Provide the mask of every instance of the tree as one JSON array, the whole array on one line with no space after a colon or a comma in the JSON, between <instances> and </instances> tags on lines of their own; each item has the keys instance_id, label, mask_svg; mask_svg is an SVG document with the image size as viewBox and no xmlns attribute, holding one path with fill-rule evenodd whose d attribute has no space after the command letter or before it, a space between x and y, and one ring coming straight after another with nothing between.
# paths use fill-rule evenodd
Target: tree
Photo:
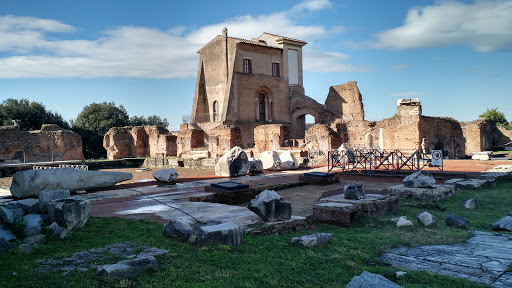
<instances>
[{"instance_id":1,"label":"tree","mask_svg":"<svg viewBox=\"0 0 512 288\"><path fill-rule=\"evenodd\" d=\"M134 116L130 118L130 125L134 126L157 125L161 126L166 127L169 125L166 118L160 118L159 116L153 115L154 116L149 116L147 119L143 116Z\"/></svg>"},{"instance_id":2,"label":"tree","mask_svg":"<svg viewBox=\"0 0 512 288\"><path fill-rule=\"evenodd\" d=\"M126 126L130 124L128 113L125 108L121 105L117 107L114 102L104 102L100 103L93 103L84 107L82 111L73 122L73 130L82 135L83 151L84 157L89 158L100 158L106 156L106 152L103 146L103 137L110 128Z\"/></svg>"},{"instance_id":3,"label":"tree","mask_svg":"<svg viewBox=\"0 0 512 288\"><path fill-rule=\"evenodd\" d=\"M487 108L486 112L478 116L488 119L496 125L508 129L512 129L505 116L504 113L500 112L497 108Z\"/></svg>"},{"instance_id":4,"label":"tree","mask_svg":"<svg viewBox=\"0 0 512 288\"><path fill-rule=\"evenodd\" d=\"M20 129L25 130L39 130L43 124L55 124L63 128L68 129L69 125L62 117L60 114L47 110L43 104L36 102L30 102L26 99L21 99L19 100L10 98L3 101L0 105L0 125L12 125L13 120L19 120L20 124Z\"/></svg>"}]
</instances>

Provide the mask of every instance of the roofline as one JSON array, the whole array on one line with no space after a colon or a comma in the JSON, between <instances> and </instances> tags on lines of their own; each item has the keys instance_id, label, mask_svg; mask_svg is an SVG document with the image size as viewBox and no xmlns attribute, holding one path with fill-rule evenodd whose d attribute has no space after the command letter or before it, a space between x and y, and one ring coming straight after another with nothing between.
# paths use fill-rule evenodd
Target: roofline
<instances>
[{"instance_id":1,"label":"roofline","mask_svg":"<svg viewBox=\"0 0 512 288\"><path fill-rule=\"evenodd\" d=\"M292 38L279 35L266 32L263 32L263 33L260 37L266 34L269 35L273 36L280 37L277 41L278 44L285 42L295 44L299 44L297 45L303 46L307 44L307 42L302 40Z\"/></svg>"}]
</instances>

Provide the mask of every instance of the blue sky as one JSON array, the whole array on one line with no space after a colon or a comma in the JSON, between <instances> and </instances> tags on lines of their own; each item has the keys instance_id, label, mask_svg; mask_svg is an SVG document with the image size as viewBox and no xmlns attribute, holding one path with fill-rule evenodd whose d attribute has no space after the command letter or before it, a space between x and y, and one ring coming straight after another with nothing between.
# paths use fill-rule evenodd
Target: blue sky
<instances>
[{"instance_id":1,"label":"blue sky","mask_svg":"<svg viewBox=\"0 0 512 288\"><path fill-rule=\"evenodd\" d=\"M227 27L229 36L251 39L265 32L301 39L309 43L304 48L304 85L307 95L323 104L330 86L356 80L361 91L367 120L380 120L396 113L396 99L420 97L424 115L452 117L460 121L474 120L489 107L497 107L512 121L512 1L413 1L405 0L383 1L333 1L323 0L301 1L129 1L50 1L0 0L0 99L23 98L43 103L48 109L61 113L65 119L75 118L85 106L93 102L112 101L125 107L130 115L157 115L168 119L171 130L177 130L183 116L191 113L198 62L197 50Z\"/></svg>"}]
</instances>

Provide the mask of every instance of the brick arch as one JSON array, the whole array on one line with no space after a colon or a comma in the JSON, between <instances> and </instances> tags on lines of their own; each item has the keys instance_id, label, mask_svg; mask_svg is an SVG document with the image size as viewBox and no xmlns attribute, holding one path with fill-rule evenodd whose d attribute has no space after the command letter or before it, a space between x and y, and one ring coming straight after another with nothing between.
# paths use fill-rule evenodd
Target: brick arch
<instances>
[{"instance_id":1,"label":"brick arch","mask_svg":"<svg viewBox=\"0 0 512 288\"><path fill-rule=\"evenodd\" d=\"M271 90L266 86L259 86L255 91L255 120L263 122L272 122L274 118L274 109L273 96Z\"/></svg>"},{"instance_id":2,"label":"brick arch","mask_svg":"<svg viewBox=\"0 0 512 288\"><path fill-rule=\"evenodd\" d=\"M291 117L291 126L292 134L294 138L304 138L305 134L305 115L312 115L315 119L315 124L320 123L320 118L323 112L316 109L309 107L305 107L307 108L302 108L294 112Z\"/></svg>"}]
</instances>

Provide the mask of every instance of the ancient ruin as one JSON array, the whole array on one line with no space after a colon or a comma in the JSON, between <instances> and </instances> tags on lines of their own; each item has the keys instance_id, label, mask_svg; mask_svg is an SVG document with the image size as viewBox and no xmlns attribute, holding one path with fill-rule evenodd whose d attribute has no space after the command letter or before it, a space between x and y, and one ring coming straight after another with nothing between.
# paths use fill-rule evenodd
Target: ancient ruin
<instances>
[{"instance_id":1,"label":"ancient ruin","mask_svg":"<svg viewBox=\"0 0 512 288\"><path fill-rule=\"evenodd\" d=\"M15 163L49 161L80 160L84 159L82 152L82 139L80 135L76 133L53 124L44 124L40 130L32 131L21 131L18 126L0 126L0 155L0 162L9 163Z\"/></svg>"},{"instance_id":2,"label":"ancient ruin","mask_svg":"<svg viewBox=\"0 0 512 288\"><path fill-rule=\"evenodd\" d=\"M362 97L355 81L331 87L324 104L319 103L306 95L303 85L302 49L307 43L301 40L265 33L251 40L229 37L225 28L222 35L217 36L199 50L199 64L192 110L190 121L181 125L179 132L175 134L156 126L112 128L104 137L104 146L107 150L109 159L140 156L178 156L184 159L218 158L236 146L241 147L249 157L256 157L261 152L273 150L280 152L287 150L297 157L338 148L343 143L353 148L370 148L389 151L397 149L404 151L418 150L425 154L433 150L441 150L446 158L464 158L480 151L492 150L494 146L503 146L512 141L512 132L496 126L486 119L480 119L469 122L462 122L446 117L423 116L420 99L397 99L397 113L392 117L378 121L365 121ZM314 115L316 125L306 130L305 115Z\"/></svg>"}]
</instances>

